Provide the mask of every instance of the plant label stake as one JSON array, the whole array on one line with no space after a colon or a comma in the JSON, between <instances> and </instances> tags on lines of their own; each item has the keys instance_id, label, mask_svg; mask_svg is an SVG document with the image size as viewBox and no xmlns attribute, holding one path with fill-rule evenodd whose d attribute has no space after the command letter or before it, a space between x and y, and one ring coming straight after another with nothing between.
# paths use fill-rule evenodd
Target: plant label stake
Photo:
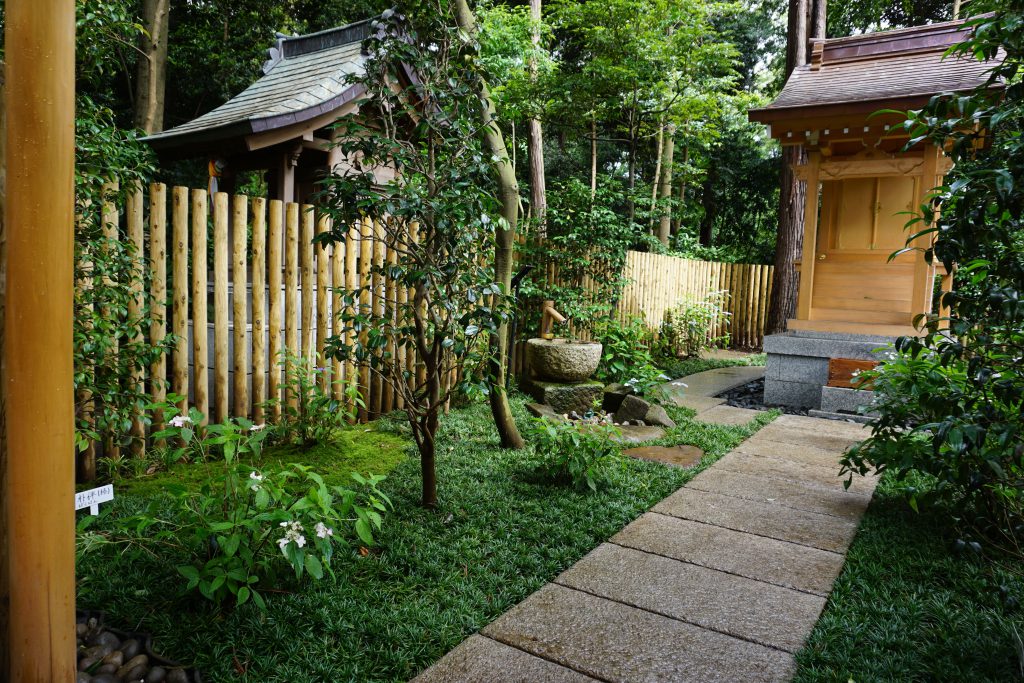
<instances>
[{"instance_id":1,"label":"plant label stake","mask_svg":"<svg viewBox=\"0 0 1024 683\"><path fill-rule=\"evenodd\" d=\"M112 501L114 498L113 486L109 484L104 486L76 493L75 498L75 511L88 507L90 514L95 516L99 514L99 504L102 503Z\"/></svg>"}]
</instances>

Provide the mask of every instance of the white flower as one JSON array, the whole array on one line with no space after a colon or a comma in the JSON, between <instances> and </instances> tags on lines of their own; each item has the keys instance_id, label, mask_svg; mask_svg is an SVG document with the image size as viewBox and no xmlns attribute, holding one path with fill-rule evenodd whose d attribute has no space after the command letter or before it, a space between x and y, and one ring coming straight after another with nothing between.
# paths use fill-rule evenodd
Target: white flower
<instances>
[{"instance_id":1,"label":"white flower","mask_svg":"<svg viewBox=\"0 0 1024 683\"><path fill-rule=\"evenodd\" d=\"M263 424L256 424L252 425L249 429L250 432L256 432L261 431L266 428L266 424L265 423Z\"/></svg>"},{"instance_id":2,"label":"white flower","mask_svg":"<svg viewBox=\"0 0 1024 683\"><path fill-rule=\"evenodd\" d=\"M258 482L259 481L261 481L265 478L257 472L253 471L250 475L250 479L252 479Z\"/></svg>"},{"instance_id":3,"label":"white flower","mask_svg":"<svg viewBox=\"0 0 1024 683\"><path fill-rule=\"evenodd\" d=\"M172 427L178 428L182 428L188 424L192 424L192 419L185 415L179 415L169 420Z\"/></svg>"},{"instance_id":4,"label":"white flower","mask_svg":"<svg viewBox=\"0 0 1024 683\"><path fill-rule=\"evenodd\" d=\"M261 485L260 487L259 482L263 481L264 477L254 470L250 475L252 482L250 485L250 490L257 492L261 490Z\"/></svg>"},{"instance_id":5,"label":"white flower","mask_svg":"<svg viewBox=\"0 0 1024 683\"><path fill-rule=\"evenodd\" d=\"M284 552L284 550L289 543L294 542L298 548L304 547L306 543L306 537L302 534L303 528L300 522L294 521L280 522L280 526L286 528L285 535L277 541L280 549Z\"/></svg>"},{"instance_id":6,"label":"white flower","mask_svg":"<svg viewBox=\"0 0 1024 683\"><path fill-rule=\"evenodd\" d=\"M633 386L640 381L639 380L638 378L632 378L624 383L627 386Z\"/></svg>"},{"instance_id":7,"label":"white flower","mask_svg":"<svg viewBox=\"0 0 1024 683\"><path fill-rule=\"evenodd\" d=\"M672 386L676 386L685 388L689 388L687 384L681 381L673 381L675 382L671 382Z\"/></svg>"},{"instance_id":8,"label":"white flower","mask_svg":"<svg viewBox=\"0 0 1024 683\"><path fill-rule=\"evenodd\" d=\"M318 522L316 526L315 531L318 538L324 539L335 534L332 528L325 526L322 522Z\"/></svg>"}]
</instances>

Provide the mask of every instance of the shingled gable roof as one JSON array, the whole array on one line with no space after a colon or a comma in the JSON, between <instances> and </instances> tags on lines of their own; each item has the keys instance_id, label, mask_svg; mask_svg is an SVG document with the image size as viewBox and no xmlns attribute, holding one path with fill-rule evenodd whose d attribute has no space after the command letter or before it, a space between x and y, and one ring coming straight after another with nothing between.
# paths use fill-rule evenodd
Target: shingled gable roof
<instances>
[{"instance_id":1,"label":"shingled gable roof","mask_svg":"<svg viewBox=\"0 0 1024 683\"><path fill-rule=\"evenodd\" d=\"M869 113L884 108L906 109L921 106L934 94L971 90L985 83L992 64L952 55L943 57L949 46L965 41L971 29L962 20L814 42L811 63L795 68L778 97L767 107L750 111L749 120L767 123L780 120L848 113Z\"/></svg>"},{"instance_id":2,"label":"shingled gable roof","mask_svg":"<svg viewBox=\"0 0 1024 683\"><path fill-rule=\"evenodd\" d=\"M270 51L270 58L264 66L264 75L243 91L225 103L200 117L174 128L144 138L157 152L220 142L284 127L310 120L338 109L362 94L365 90L362 86L349 83L347 77L362 70L364 59L361 50L362 41L370 34L371 19L303 36L281 37Z\"/></svg>"}]
</instances>

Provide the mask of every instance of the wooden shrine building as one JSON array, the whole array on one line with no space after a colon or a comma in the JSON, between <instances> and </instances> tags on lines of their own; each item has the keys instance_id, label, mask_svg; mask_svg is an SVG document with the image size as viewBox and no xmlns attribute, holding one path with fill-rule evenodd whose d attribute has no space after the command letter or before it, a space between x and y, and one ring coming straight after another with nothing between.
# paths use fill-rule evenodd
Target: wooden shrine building
<instances>
[{"instance_id":1,"label":"wooden shrine building","mask_svg":"<svg viewBox=\"0 0 1024 683\"><path fill-rule=\"evenodd\" d=\"M374 28L375 18L302 36L279 36L263 67L263 76L228 102L193 120L168 130L144 138L161 159L202 158L210 160L211 173L218 176L220 191L233 192L235 175L240 171L266 170L270 200L305 202L316 190L316 181L327 171L345 162L339 150L333 147L334 133L332 126L338 119L356 111L365 89L361 84L351 82L350 76L362 73L365 57L362 52L362 43Z\"/></svg>"},{"instance_id":2,"label":"wooden shrine building","mask_svg":"<svg viewBox=\"0 0 1024 683\"><path fill-rule=\"evenodd\" d=\"M768 124L771 136L785 145L802 145L808 161L794 170L808 184L797 312L786 334L767 337L764 346L769 355L765 401L842 412L821 396L821 387L829 381L829 360L835 358L871 360L873 351L896 336L914 334L913 318L920 314L932 314L936 272L919 251L904 253L889 262L890 255L904 246L909 233L905 227L952 166L940 147L924 142L905 150L909 138L901 114L875 114L883 110L905 111L923 107L934 94L971 90L984 84L991 65L976 60L944 55L949 48L965 39L969 30L962 20L836 39L814 40L809 64L795 68L777 99L766 108L750 111L750 120ZM948 287L952 278L943 272L943 287ZM915 246L927 246L925 236Z\"/></svg>"}]
</instances>

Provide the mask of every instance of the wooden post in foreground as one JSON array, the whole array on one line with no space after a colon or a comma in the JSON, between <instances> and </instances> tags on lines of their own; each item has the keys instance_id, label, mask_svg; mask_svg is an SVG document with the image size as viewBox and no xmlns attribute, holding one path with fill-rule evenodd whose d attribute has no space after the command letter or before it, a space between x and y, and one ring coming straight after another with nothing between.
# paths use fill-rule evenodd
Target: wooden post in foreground
<instances>
[{"instance_id":1,"label":"wooden post in foreground","mask_svg":"<svg viewBox=\"0 0 1024 683\"><path fill-rule=\"evenodd\" d=\"M75 608L73 389L72 331L73 313L73 255L74 72L75 0L6 0L7 187L4 219L7 235L7 282L3 358L6 376L7 478L2 495L8 518L7 546L0 549L0 561L8 562L9 578L8 671L0 671L0 678L21 683L45 683L74 680L76 667L74 628Z\"/></svg>"}]
</instances>

